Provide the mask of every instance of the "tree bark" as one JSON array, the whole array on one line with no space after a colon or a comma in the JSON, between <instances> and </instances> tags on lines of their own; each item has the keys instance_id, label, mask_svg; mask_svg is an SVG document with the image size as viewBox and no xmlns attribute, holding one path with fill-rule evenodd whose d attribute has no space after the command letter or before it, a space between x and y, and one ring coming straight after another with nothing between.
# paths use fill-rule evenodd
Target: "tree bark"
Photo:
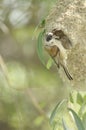
<instances>
[{"instance_id":1,"label":"tree bark","mask_svg":"<svg viewBox=\"0 0 86 130\"><path fill-rule=\"evenodd\" d=\"M68 36L71 41L73 45L72 49L70 50L68 54L67 63L68 69L73 77L73 81L68 81L68 80L65 75L62 69L61 68L59 72L62 79L66 85L69 85L79 90L86 90L86 0L58 0L56 4L52 9L46 19L46 23L45 28L47 31L48 32L52 31L52 29L56 29L60 30L60 29Z\"/></svg>"}]
</instances>

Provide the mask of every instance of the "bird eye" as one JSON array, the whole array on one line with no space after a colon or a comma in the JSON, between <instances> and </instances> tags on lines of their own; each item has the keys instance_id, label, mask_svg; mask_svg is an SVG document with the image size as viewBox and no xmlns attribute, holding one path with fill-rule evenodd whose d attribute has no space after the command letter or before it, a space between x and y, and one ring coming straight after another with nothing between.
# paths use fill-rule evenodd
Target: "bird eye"
<instances>
[{"instance_id":1,"label":"bird eye","mask_svg":"<svg viewBox=\"0 0 86 130\"><path fill-rule=\"evenodd\" d=\"M47 43L48 42L52 39L52 35L47 35L46 38Z\"/></svg>"}]
</instances>

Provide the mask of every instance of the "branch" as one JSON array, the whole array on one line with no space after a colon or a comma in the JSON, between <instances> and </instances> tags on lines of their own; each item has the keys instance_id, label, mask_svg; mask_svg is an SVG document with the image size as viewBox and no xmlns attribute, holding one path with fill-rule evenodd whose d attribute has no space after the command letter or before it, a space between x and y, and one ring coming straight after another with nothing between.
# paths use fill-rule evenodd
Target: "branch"
<instances>
[{"instance_id":1,"label":"branch","mask_svg":"<svg viewBox=\"0 0 86 130\"><path fill-rule=\"evenodd\" d=\"M36 98L33 94L31 90L28 88L27 93L28 94L32 101L32 103L39 113L44 116L46 120L49 120L47 116L46 115L46 114L42 108L40 106Z\"/></svg>"}]
</instances>

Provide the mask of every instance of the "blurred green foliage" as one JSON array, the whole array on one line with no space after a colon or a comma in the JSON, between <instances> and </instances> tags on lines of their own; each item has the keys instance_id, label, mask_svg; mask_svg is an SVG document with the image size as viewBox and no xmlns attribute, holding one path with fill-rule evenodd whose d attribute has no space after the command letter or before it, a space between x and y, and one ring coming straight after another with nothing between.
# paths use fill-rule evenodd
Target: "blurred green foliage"
<instances>
[{"instance_id":1,"label":"blurred green foliage","mask_svg":"<svg viewBox=\"0 0 86 130\"><path fill-rule=\"evenodd\" d=\"M69 99L65 99L61 101L58 102L60 103L57 103L52 112L50 118L50 124L53 130L64 130L62 129L67 130L71 130L69 129L78 130L85 130L86 128L86 101L84 97L86 96L86 93L81 92L79 93L75 91L72 91L74 92L70 94L70 99L68 100ZM72 97L72 101L71 99ZM82 104L81 102L82 100Z\"/></svg>"},{"instance_id":2,"label":"blurred green foliage","mask_svg":"<svg viewBox=\"0 0 86 130\"><path fill-rule=\"evenodd\" d=\"M49 71L42 65L38 57L36 48L37 46L37 38L40 31L40 27L38 27L38 26L40 22L43 27L44 21L41 23L42 19L43 19L48 15L49 11L54 3L56 1L48 0L0 0L0 58L1 56L0 63L0 129L3 130L27 130L50 129L49 123L45 121L49 114L50 116L50 112L54 103L58 100L63 99L66 94L65 94L61 96L59 92L62 92L62 88L60 88L62 84L60 80L60 78L54 68L53 68Z\"/></svg>"}]
</instances>

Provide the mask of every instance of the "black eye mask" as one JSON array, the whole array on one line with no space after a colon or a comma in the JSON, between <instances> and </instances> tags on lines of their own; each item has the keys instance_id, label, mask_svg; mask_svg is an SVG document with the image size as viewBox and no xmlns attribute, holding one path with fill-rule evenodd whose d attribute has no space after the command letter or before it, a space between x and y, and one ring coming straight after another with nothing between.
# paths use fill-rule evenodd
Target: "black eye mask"
<instances>
[{"instance_id":1,"label":"black eye mask","mask_svg":"<svg viewBox=\"0 0 86 130\"><path fill-rule=\"evenodd\" d=\"M46 41L48 42L52 39L52 35L46 35Z\"/></svg>"}]
</instances>

